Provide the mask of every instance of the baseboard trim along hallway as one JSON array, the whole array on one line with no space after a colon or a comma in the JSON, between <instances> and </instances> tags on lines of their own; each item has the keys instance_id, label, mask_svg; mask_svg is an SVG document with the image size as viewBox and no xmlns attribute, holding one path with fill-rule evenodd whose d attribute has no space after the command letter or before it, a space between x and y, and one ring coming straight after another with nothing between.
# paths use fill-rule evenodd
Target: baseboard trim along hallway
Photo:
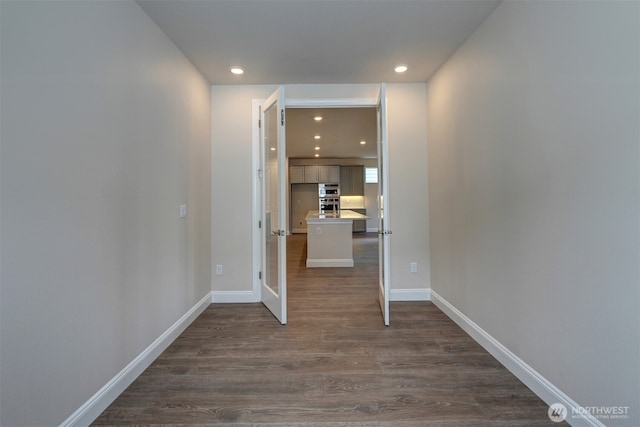
<instances>
[{"instance_id":1,"label":"baseboard trim along hallway","mask_svg":"<svg viewBox=\"0 0 640 427\"><path fill-rule=\"evenodd\" d=\"M429 288L423 288L419 289L390 289L390 301L429 301L431 300Z\"/></svg>"},{"instance_id":2,"label":"baseboard trim along hallway","mask_svg":"<svg viewBox=\"0 0 640 427\"><path fill-rule=\"evenodd\" d=\"M64 427L88 426L92 422L156 359L210 304L213 297L210 291L186 313L116 375L60 425Z\"/></svg>"},{"instance_id":3,"label":"baseboard trim along hallway","mask_svg":"<svg viewBox=\"0 0 640 427\"><path fill-rule=\"evenodd\" d=\"M258 293L251 291L214 291L210 294L212 295L211 303L253 303L261 301Z\"/></svg>"},{"instance_id":4,"label":"baseboard trim along hallway","mask_svg":"<svg viewBox=\"0 0 640 427\"><path fill-rule=\"evenodd\" d=\"M305 269L304 236L294 236L288 241L291 324L282 329L260 305L240 304L233 308L228 304L219 304L206 311L210 303L255 303L259 300L253 291L212 291L204 297L62 424L66 426L89 425L101 416L100 424L112 424L116 421L148 419L136 418L136 407L127 407L129 414L119 413L117 407L107 414L102 414L199 316L208 313L185 340L197 349L199 345L207 348L201 356L198 349L194 358L195 367L192 382L201 370L205 382L216 372L216 382L227 382L232 386L227 392L212 386L218 400L197 403L208 409L193 416L205 416L207 422L220 421L216 416L237 410L234 392L252 383L256 364L272 365L286 377L283 398L290 398L289 388L298 387L312 395L315 390L329 389L339 394L342 385L360 381L375 383L380 375L392 386L398 374L416 379L415 360L425 361L414 354L415 347L428 348L432 351L434 372L423 371L423 383L435 381L428 376L447 366L463 378L472 373L490 384L495 379L480 368L508 372L530 389L523 395L537 396L543 419L547 417L545 404L561 403L568 408L567 422L575 426L603 427L597 419L584 416L572 418L571 413L582 413L578 404L431 288L407 289L392 289L390 297L397 317L391 319L392 327L379 329L377 239L359 235L355 249L357 278L352 277L351 269ZM362 421L341 406L343 402L330 395L325 408L314 399L307 401L308 410L322 408L329 415L334 411L340 421ZM468 344L458 343L460 349L472 349L470 354L446 351L456 339L473 341L494 358L493 365ZM174 356L182 351L179 347L159 364L165 366L181 365L175 373L169 372L167 378L182 382L181 370L186 362ZM416 321L439 327L446 318L450 319L450 339L430 330L416 327ZM241 413L249 420L269 419L271 409L258 406ZM247 377L228 377L224 367L225 358L234 358L234 368L252 373ZM161 388L155 391L156 397L149 397L143 385L144 399L166 399L180 401L179 388L172 391L170 397L164 396ZM281 345L288 346L283 355L292 359L287 363L269 361L268 354L282 350ZM425 409L411 401L400 405L395 409L411 417L406 408ZM325 365L347 366L346 372L331 370L325 379L321 374ZM375 394L369 397L375 401L397 403L386 394ZM375 366L373 380L364 378L368 363ZM241 358L246 349L258 349L258 357ZM420 343L404 342L405 337L421 337ZM441 319L429 306L414 306L422 302L440 310ZM470 416L479 416L461 411L459 422ZM180 383L187 397L191 386ZM205 332L207 340L200 343L202 333L198 328ZM372 416L366 411L359 415L364 419ZM177 410L175 420L185 420ZM213 330L206 325L207 321L216 324ZM395 356L406 359L403 364L395 360ZM452 403L464 398L455 394ZM168 406L163 408L169 414L174 409ZM247 330L254 339L247 341ZM220 345L224 354L218 352L216 345ZM396 350L403 345L405 354ZM200 387L198 378L192 387ZM408 393L411 389L403 385L403 390ZM481 362L468 363L478 357ZM425 392L433 391L430 383ZM442 389L452 391L449 384ZM382 417L385 410L377 408ZM470 409L467 403L460 408ZM222 403L226 397L231 403Z\"/></svg>"},{"instance_id":5,"label":"baseboard trim along hallway","mask_svg":"<svg viewBox=\"0 0 640 427\"><path fill-rule=\"evenodd\" d=\"M413 300L391 302L391 325L386 327L382 320L378 298L378 266L377 235L354 237L354 268L306 269L305 236L292 235L287 238L288 323L283 327L262 304L211 304L164 353L94 421L92 425L193 424L221 425L240 424L334 425L421 426L431 423L446 426L480 426L549 425L548 405L432 302L424 301L428 288L402 290L394 297Z\"/></svg>"},{"instance_id":6,"label":"baseboard trim along hallway","mask_svg":"<svg viewBox=\"0 0 640 427\"><path fill-rule=\"evenodd\" d=\"M493 337L438 294L438 293L430 289L430 297L432 302L453 321L494 357L508 370L520 380L540 398L549 405L556 403L562 403L568 410L567 422L574 426L605 427L600 421L586 413L581 406ZM581 414L573 419L571 414Z\"/></svg>"}]
</instances>

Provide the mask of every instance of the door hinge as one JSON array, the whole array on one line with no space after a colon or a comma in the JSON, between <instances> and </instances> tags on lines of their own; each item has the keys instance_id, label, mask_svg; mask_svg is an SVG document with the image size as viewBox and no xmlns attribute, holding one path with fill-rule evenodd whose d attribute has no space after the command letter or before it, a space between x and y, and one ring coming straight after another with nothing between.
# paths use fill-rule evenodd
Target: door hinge
<instances>
[{"instance_id":1,"label":"door hinge","mask_svg":"<svg viewBox=\"0 0 640 427\"><path fill-rule=\"evenodd\" d=\"M261 128L261 121L259 118L258 123L258 127Z\"/></svg>"},{"instance_id":2,"label":"door hinge","mask_svg":"<svg viewBox=\"0 0 640 427\"><path fill-rule=\"evenodd\" d=\"M281 126L284 126L285 114L285 113L284 109L281 109Z\"/></svg>"},{"instance_id":3,"label":"door hinge","mask_svg":"<svg viewBox=\"0 0 640 427\"><path fill-rule=\"evenodd\" d=\"M263 221L259 220L259 228L262 228L262 222Z\"/></svg>"},{"instance_id":4,"label":"door hinge","mask_svg":"<svg viewBox=\"0 0 640 427\"><path fill-rule=\"evenodd\" d=\"M258 275L260 280L262 280L262 272L260 271Z\"/></svg>"}]
</instances>

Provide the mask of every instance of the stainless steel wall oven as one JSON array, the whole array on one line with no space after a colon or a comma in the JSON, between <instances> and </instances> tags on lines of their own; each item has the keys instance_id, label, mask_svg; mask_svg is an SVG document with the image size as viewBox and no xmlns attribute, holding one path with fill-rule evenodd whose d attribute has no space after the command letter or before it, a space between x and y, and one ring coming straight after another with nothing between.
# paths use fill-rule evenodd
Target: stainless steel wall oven
<instances>
[{"instance_id":1,"label":"stainless steel wall oven","mask_svg":"<svg viewBox=\"0 0 640 427\"><path fill-rule=\"evenodd\" d=\"M340 193L339 184L330 183L318 183L319 207L319 212L322 213L330 212L339 213L340 207Z\"/></svg>"}]
</instances>

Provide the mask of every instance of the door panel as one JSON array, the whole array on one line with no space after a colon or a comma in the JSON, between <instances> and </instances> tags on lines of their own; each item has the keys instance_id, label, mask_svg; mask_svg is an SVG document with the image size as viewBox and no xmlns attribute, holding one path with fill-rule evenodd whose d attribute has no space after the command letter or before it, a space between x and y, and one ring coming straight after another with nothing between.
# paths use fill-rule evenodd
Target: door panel
<instances>
[{"instance_id":1,"label":"door panel","mask_svg":"<svg viewBox=\"0 0 640 427\"><path fill-rule=\"evenodd\" d=\"M283 325L287 323L286 296L286 244L285 155L284 88L281 87L266 100L261 107L261 168L263 180L262 187L262 222L263 226L262 263L261 301Z\"/></svg>"},{"instance_id":2,"label":"door panel","mask_svg":"<svg viewBox=\"0 0 640 427\"><path fill-rule=\"evenodd\" d=\"M389 217L388 176L387 122L386 119L386 87L384 83L380 87L377 109L378 163L379 174L378 193L378 218L379 248L379 300L384 322L388 326L390 321L389 316L389 291L390 287L389 278L389 263L390 255L389 251L391 230L389 228Z\"/></svg>"}]
</instances>

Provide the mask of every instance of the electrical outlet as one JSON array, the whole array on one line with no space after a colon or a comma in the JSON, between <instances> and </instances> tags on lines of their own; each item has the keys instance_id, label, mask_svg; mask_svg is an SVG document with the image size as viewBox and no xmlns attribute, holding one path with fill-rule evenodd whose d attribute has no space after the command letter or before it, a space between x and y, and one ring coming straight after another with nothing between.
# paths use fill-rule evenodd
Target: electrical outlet
<instances>
[{"instance_id":1,"label":"electrical outlet","mask_svg":"<svg viewBox=\"0 0 640 427\"><path fill-rule=\"evenodd\" d=\"M215 274L218 275L222 275L223 273L223 266L221 265L216 265L215 270Z\"/></svg>"},{"instance_id":2,"label":"electrical outlet","mask_svg":"<svg viewBox=\"0 0 640 427\"><path fill-rule=\"evenodd\" d=\"M416 273L417 271L417 262L411 262L410 265L410 272L412 273Z\"/></svg>"},{"instance_id":3,"label":"electrical outlet","mask_svg":"<svg viewBox=\"0 0 640 427\"><path fill-rule=\"evenodd\" d=\"M320 235L322 234L322 230L321 227L316 227L315 235L316 233L316 235Z\"/></svg>"}]
</instances>

